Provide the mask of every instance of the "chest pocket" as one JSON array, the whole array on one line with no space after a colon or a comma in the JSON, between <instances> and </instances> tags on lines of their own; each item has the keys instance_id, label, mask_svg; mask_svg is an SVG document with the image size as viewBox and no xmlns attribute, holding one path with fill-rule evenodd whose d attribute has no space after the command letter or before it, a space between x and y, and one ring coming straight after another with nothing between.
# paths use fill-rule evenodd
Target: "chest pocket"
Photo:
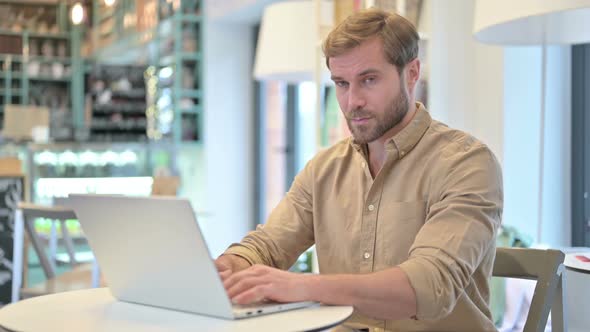
<instances>
[{"instance_id":1,"label":"chest pocket","mask_svg":"<svg viewBox=\"0 0 590 332\"><path fill-rule=\"evenodd\" d=\"M380 270L397 265L404 261L408 258L408 252L417 234L425 222L427 212L426 201L412 201L410 202L390 202L382 203L380 207L380 211L377 223L375 250L375 271Z\"/></svg>"}]
</instances>

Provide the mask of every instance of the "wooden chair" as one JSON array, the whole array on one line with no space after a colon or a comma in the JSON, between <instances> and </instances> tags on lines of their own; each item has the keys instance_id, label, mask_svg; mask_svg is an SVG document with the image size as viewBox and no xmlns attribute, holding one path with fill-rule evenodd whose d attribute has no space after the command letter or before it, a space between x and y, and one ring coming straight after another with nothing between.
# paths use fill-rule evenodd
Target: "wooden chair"
<instances>
[{"instance_id":1,"label":"wooden chair","mask_svg":"<svg viewBox=\"0 0 590 332\"><path fill-rule=\"evenodd\" d=\"M68 232L65 223L67 219L76 219L76 215L72 209L60 206L51 207L21 202L19 206L15 220L14 262L13 271L13 283L12 302L17 301L19 298L50 294L59 292L97 287L99 284L97 276L93 275L93 267L89 264L78 266L74 249L73 241ZM54 258L47 255L44 244L35 228L34 223L36 218L45 218L58 221L61 225L62 238L68 255L72 270L56 276L56 270ZM24 235L25 231L39 259L46 281L38 285L23 288L23 268L27 261L24 255Z\"/></svg>"},{"instance_id":2,"label":"wooden chair","mask_svg":"<svg viewBox=\"0 0 590 332\"><path fill-rule=\"evenodd\" d=\"M551 322L553 332L563 332L567 330L565 318L564 289L565 285L564 276L564 253L558 250L549 250L514 248L502 248L497 248L495 261L493 269L493 276L500 277L531 279L537 280L523 332L544 332L550 312L552 317Z\"/></svg>"}]
</instances>

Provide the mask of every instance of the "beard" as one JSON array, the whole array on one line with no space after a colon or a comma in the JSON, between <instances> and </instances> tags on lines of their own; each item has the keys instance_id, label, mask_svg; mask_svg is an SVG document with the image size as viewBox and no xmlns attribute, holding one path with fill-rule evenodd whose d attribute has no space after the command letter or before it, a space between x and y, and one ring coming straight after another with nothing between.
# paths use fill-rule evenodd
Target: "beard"
<instances>
[{"instance_id":1,"label":"beard","mask_svg":"<svg viewBox=\"0 0 590 332\"><path fill-rule=\"evenodd\" d=\"M363 109L357 109L350 112L346 118L348 127L353 137L354 142L358 144L366 144L377 140L402 121L409 109L409 98L405 89L403 89L401 84L398 97L393 99L386 108L386 112L380 115L375 115L370 111ZM352 123L352 118L369 118L369 123L357 125Z\"/></svg>"}]
</instances>

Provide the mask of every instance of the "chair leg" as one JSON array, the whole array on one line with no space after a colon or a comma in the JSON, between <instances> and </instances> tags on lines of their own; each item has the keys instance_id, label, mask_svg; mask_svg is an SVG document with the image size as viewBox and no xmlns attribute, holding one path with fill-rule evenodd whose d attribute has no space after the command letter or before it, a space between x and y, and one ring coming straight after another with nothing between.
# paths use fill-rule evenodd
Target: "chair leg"
<instances>
[{"instance_id":1,"label":"chair leg","mask_svg":"<svg viewBox=\"0 0 590 332\"><path fill-rule=\"evenodd\" d=\"M48 247L49 254L48 255L49 259L53 262L56 262L57 252L58 243L57 232L57 220L51 220L51 224L49 240Z\"/></svg>"},{"instance_id":2,"label":"chair leg","mask_svg":"<svg viewBox=\"0 0 590 332\"><path fill-rule=\"evenodd\" d=\"M565 275L565 269L563 263L559 268L558 272L559 276L555 295L553 299L553 302L551 314L551 318L552 332L563 332L567 331L567 322L565 318L566 306L564 299L565 293L566 284Z\"/></svg>"},{"instance_id":3,"label":"chair leg","mask_svg":"<svg viewBox=\"0 0 590 332\"><path fill-rule=\"evenodd\" d=\"M77 264L73 242L66 227L66 221L64 220L60 220L61 224L62 236L66 250L70 259L70 265L73 267Z\"/></svg>"},{"instance_id":4,"label":"chair leg","mask_svg":"<svg viewBox=\"0 0 590 332\"><path fill-rule=\"evenodd\" d=\"M17 209L15 213L14 238L13 249L13 268L12 285L11 302L15 302L19 300L20 296L20 289L23 284L23 267L26 262L24 254L24 229L22 211Z\"/></svg>"},{"instance_id":5,"label":"chair leg","mask_svg":"<svg viewBox=\"0 0 590 332\"><path fill-rule=\"evenodd\" d=\"M39 259L44 272L47 279L55 277L55 267L51 263L47 257L42 244L35 229L34 222L34 218L28 218L24 217L24 224L31 241Z\"/></svg>"},{"instance_id":6,"label":"chair leg","mask_svg":"<svg viewBox=\"0 0 590 332\"><path fill-rule=\"evenodd\" d=\"M96 259L97 258L94 258L92 264L92 286L93 288L97 288L100 287L100 268Z\"/></svg>"}]
</instances>

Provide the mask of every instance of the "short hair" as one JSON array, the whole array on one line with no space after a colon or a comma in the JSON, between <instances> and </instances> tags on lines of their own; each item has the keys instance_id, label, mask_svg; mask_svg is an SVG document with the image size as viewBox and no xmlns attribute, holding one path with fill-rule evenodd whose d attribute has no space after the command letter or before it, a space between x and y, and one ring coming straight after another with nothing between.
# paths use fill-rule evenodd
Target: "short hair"
<instances>
[{"instance_id":1,"label":"short hair","mask_svg":"<svg viewBox=\"0 0 590 332\"><path fill-rule=\"evenodd\" d=\"M322 47L326 60L326 64L329 69L329 59L343 54L358 46L365 41L377 37L381 39L383 43L384 54L389 63L395 65L400 73L406 65L418 56L419 46L418 47L419 36L413 24L402 16L379 9L371 8L371 9L360 11L349 16L332 30L324 41Z\"/></svg>"}]
</instances>

